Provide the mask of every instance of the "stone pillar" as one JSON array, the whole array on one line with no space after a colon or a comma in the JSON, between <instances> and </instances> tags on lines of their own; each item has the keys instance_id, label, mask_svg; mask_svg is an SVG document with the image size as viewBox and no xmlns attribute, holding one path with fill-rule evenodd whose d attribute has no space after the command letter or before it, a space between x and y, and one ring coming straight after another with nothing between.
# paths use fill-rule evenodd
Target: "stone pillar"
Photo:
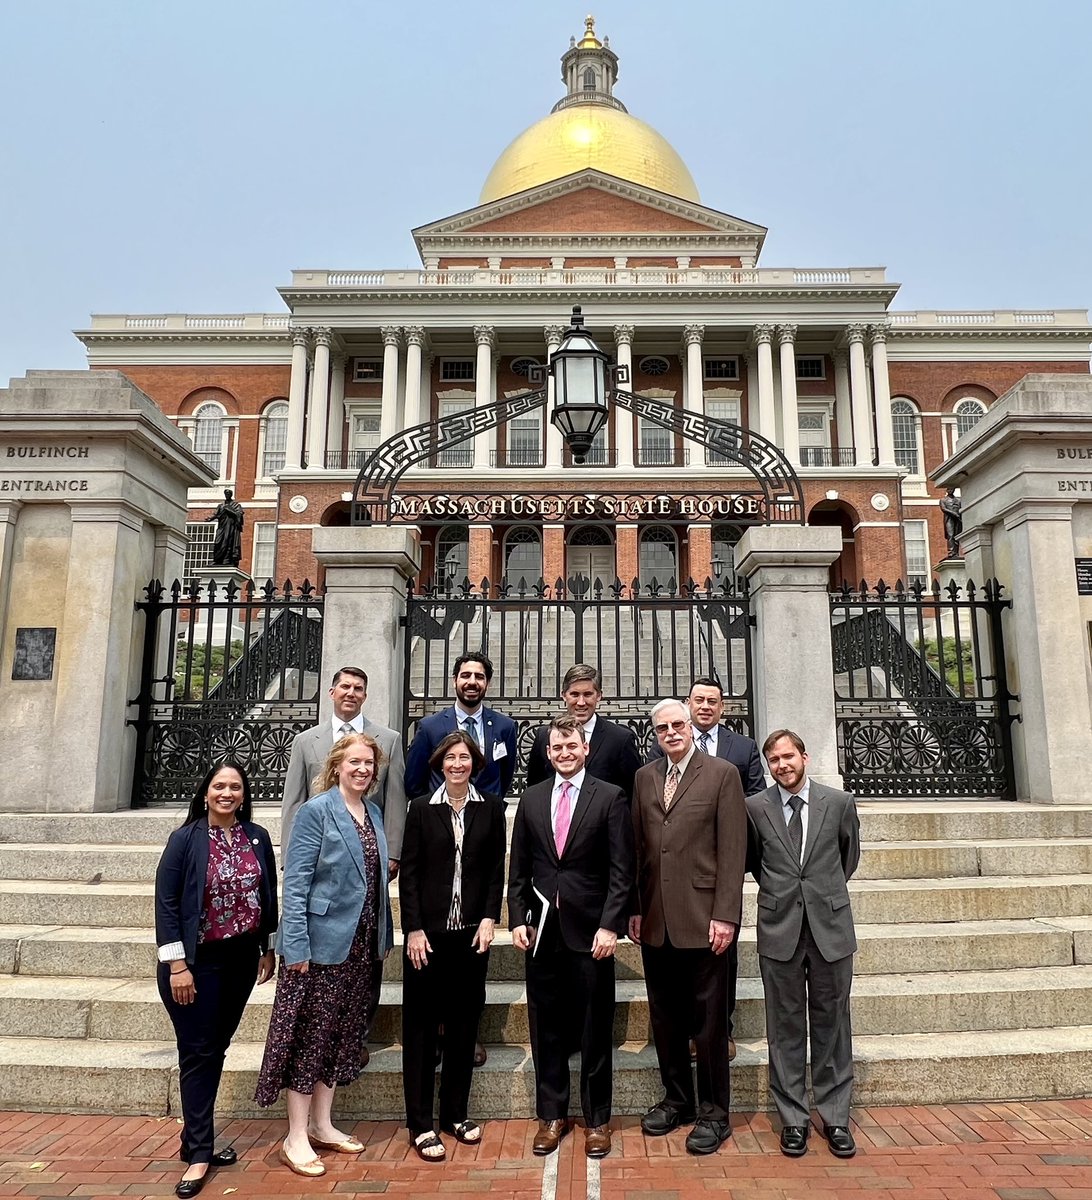
<instances>
[{"instance_id":1,"label":"stone pillar","mask_svg":"<svg viewBox=\"0 0 1092 1200\"><path fill-rule=\"evenodd\" d=\"M314 332L315 339L314 366L312 376L311 399L308 426L308 470L324 470L327 431L330 365L331 332L329 328L317 328Z\"/></svg>"},{"instance_id":2,"label":"stone pillar","mask_svg":"<svg viewBox=\"0 0 1092 1200\"><path fill-rule=\"evenodd\" d=\"M753 639L753 661L759 665L752 682L755 735L759 743L775 728L791 728L803 738L809 753L809 774L821 782L841 787L837 748L830 609L828 595L829 568L842 552L841 530L833 527L755 526L746 531L736 547L736 571L748 579L756 623Z\"/></svg>"},{"instance_id":3,"label":"stone pillar","mask_svg":"<svg viewBox=\"0 0 1092 1200\"><path fill-rule=\"evenodd\" d=\"M13 546L15 538L15 530L18 514L23 505L23 501L13 500L11 501L0 501L0 637L6 626L7 590L4 581L10 579Z\"/></svg>"},{"instance_id":4,"label":"stone pillar","mask_svg":"<svg viewBox=\"0 0 1092 1200\"><path fill-rule=\"evenodd\" d=\"M547 400L544 413L546 433L546 468L562 468L564 439L560 432L550 419L553 411L554 399L554 381L549 377L547 384ZM544 327L544 335L547 347L547 365L560 346L565 332L565 327L558 325L552 325Z\"/></svg>"},{"instance_id":5,"label":"stone pillar","mask_svg":"<svg viewBox=\"0 0 1092 1200\"><path fill-rule=\"evenodd\" d=\"M864 346L865 330L862 325L850 325L847 331L849 350L850 398L851 403L855 460L857 466L872 466L871 437L871 417Z\"/></svg>"},{"instance_id":6,"label":"stone pillar","mask_svg":"<svg viewBox=\"0 0 1092 1200\"><path fill-rule=\"evenodd\" d=\"M398 430L399 356L399 349L401 338L401 330L394 326L385 326L380 329L384 345L380 436L381 442L393 436Z\"/></svg>"},{"instance_id":7,"label":"stone pillar","mask_svg":"<svg viewBox=\"0 0 1092 1200\"><path fill-rule=\"evenodd\" d=\"M872 326L870 330L872 354L872 372L876 421L876 437L878 466L893 469L896 467L894 448L893 425L886 343L886 326Z\"/></svg>"},{"instance_id":8,"label":"stone pillar","mask_svg":"<svg viewBox=\"0 0 1092 1200\"><path fill-rule=\"evenodd\" d=\"M688 411L702 413L704 409L702 346L704 335L704 325L686 325L683 338L685 349L686 373L686 407Z\"/></svg>"},{"instance_id":9,"label":"stone pillar","mask_svg":"<svg viewBox=\"0 0 1092 1200\"><path fill-rule=\"evenodd\" d=\"M294 328L291 332L293 346L292 351L285 467L290 470L301 468L304 442L308 345L309 331L305 328Z\"/></svg>"},{"instance_id":10,"label":"stone pillar","mask_svg":"<svg viewBox=\"0 0 1092 1200\"><path fill-rule=\"evenodd\" d=\"M493 353L497 343L493 326L475 325L474 332L476 347L475 393L475 409L480 410L488 407L492 403ZM475 435L473 447L475 468L490 467L490 452L496 445L496 428Z\"/></svg>"},{"instance_id":11,"label":"stone pillar","mask_svg":"<svg viewBox=\"0 0 1092 1200\"><path fill-rule=\"evenodd\" d=\"M332 358L330 395L326 442L328 452L332 452L338 456L335 461L344 467L346 462L343 453L345 440L344 435L346 418L344 402L346 359L342 354Z\"/></svg>"},{"instance_id":12,"label":"stone pillar","mask_svg":"<svg viewBox=\"0 0 1092 1200\"><path fill-rule=\"evenodd\" d=\"M620 408L616 408L614 413L615 421L615 444L617 459L617 466L622 469L631 469L634 465L634 419L632 414ZM632 391L633 383L632 346L635 328L631 325L616 325L613 330L617 351L618 365L626 367L630 380L622 386L627 390Z\"/></svg>"},{"instance_id":13,"label":"stone pillar","mask_svg":"<svg viewBox=\"0 0 1092 1200\"><path fill-rule=\"evenodd\" d=\"M421 554L417 533L406 526L372 526L368 527L317 527L313 532L313 552L325 571L326 590L321 678L325 682L346 662L360 662L370 676L366 715L397 730L402 725L405 632L400 623L406 611L406 586L420 570ZM320 721L328 719L331 705L326 691L321 689Z\"/></svg>"},{"instance_id":14,"label":"stone pillar","mask_svg":"<svg viewBox=\"0 0 1092 1200\"><path fill-rule=\"evenodd\" d=\"M800 465L798 401L796 381L795 342L797 326L788 324L776 327L779 344L781 393L781 412L783 436L783 447L787 460L794 466Z\"/></svg>"},{"instance_id":15,"label":"stone pillar","mask_svg":"<svg viewBox=\"0 0 1092 1200\"><path fill-rule=\"evenodd\" d=\"M776 440L776 431L773 373L772 341L775 327L764 324L755 327L754 334L757 356L758 392L757 417L757 431L764 438L772 442Z\"/></svg>"},{"instance_id":16,"label":"stone pillar","mask_svg":"<svg viewBox=\"0 0 1092 1200\"><path fill-rule=\"evenodd\" d=\"M422 327L412 325L404 330L407 344L406 366L405 411L405 427L409 428L428 420L428 416L422 409L422 398L421 394L423 350L426 336Z\"/></svg>"},{"instance_id":17,"label":"stone pillar","mask_svg":"<svg viewBox=\"0 0 1092 1200\"><path fill-rule=\"evenodd\" d=\"M842 451L851 448L853 438L852 415L848 363L848 353L844 350L836 350L833 355L834 369L835 404L835 415L838 449L834 465L842 465L844 458Z\"/></svg>"}]
</instances>

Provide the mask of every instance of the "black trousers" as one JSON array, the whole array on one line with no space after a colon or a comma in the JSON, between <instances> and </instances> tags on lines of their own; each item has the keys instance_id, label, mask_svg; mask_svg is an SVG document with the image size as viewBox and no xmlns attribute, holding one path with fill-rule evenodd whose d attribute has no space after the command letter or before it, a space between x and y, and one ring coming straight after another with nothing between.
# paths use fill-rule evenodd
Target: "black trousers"
<instances>
[{"instance_id":1,"label":"black trousers","mask_svg":"<svg viewBox=\"0 0 1092 1200\"><path fill-rule=\"evenodd\" d=\"M250 934L199 944L191 967L196 995L191 1005L177 1005L170 991L170 964L160 963L157 972L158 990L175 1030L179 1058L182 1117L180 1158L187 1163L210 1162L214 1143L214 1108L227 1049L236 1031L257 976L260 949L258 937Z\"/></svg>"},{"instance_id":2,"label":"black trousers","mask_svg":"<svg viewBox=\"0 0 1092 1200\"><path fill-rule=\"evenodd\" d=\"M736 1006L737 992L739 926L736 935L725 953L728 971L727 988L727 1032L730 1039L733 1035L734 1023L734 1010Z\"/></svg>"},{"instance_id":3,"label":"black trousers","mask_svg":"<svg viewBox=\"0 0 1092 1200\"><path fill-rule=\"evenodd\" d=\"M556 912L552 912L536 954L526 953L526 969L530 1039L536 1075L536 1112L542 1121L568 1118L570 1093L569 1053L574 1019L581 1021L580 1049L581 1059L580 1087L582 1114L589 1127L606 1124L610 1120L612 1104L612 1042L615 1001L615 957L596 960L588 952L571 951L563 941Z\"/></svg>"},{"instance_id":4,"label":"black trousers","mask_svg":"<svg viewBox=\"0 0 1092 1200\"><path fill-rule=\"evenodd\" d=\"M727 1122L730 1105L730 1080L728 1054L727 1010L728 954L714 955L711 949L681 949L673 946L667 938L659 949L642 942L642 955L652 1031L667 1103L686 1114L696 1112L699 1117ZM697 1105L688 1044L691 1031L696 1045L697 1077Z\"/></svg>"},{"instance_id":5,"label":"black trousers","mask_svg":"<svg viewBox=\"0 0 1092 1200\"><path fill-rule=\"evenodd\" d=\"M478 954L471 944L477 928L426 933L432 949L427 965L417 970L403 952L403 1009L402 1014L403 1076L407 1126L412 1137L433 1129L433 1106L436 1067L435 1058L439 1026L443 1024L443 1052L439 1096L439 1124L446 1128L467 1119L473 1071L473 1055L479 1020L485 1004L485 985L489 954Z\"/></svg>"}]
</instances>

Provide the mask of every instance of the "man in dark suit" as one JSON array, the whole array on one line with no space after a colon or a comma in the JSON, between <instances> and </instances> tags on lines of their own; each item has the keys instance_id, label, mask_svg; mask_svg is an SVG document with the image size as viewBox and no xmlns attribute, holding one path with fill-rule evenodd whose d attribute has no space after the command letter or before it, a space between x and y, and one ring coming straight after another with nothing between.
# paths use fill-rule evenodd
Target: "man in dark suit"
<instances>
[{"instance_id":1,"label":"man in dark suit","mask_svg":"<svg viewBox=\"0 0 1092 1200\"><path fill-rule=\"evenodd\" d=\"M860 853L859 821L852 796L808 779L806 747L797 733L781 728L768 736L762 748L775 783L769 790L747 799L749 833L748 866L759 885L757 933L759 960L765 996L770 1088L782 1122L780 1149L790 1158L806 1154L810 1119L805 1078L808 1026L810 1022L812 1089L829 1147L837 1157L852 1157L856 1148L848 1123L853 1074L850 1007L853 955L857 949L847 882L858 865Z\"/></svg>"},{"instance_id":2,"label":"man in dark suit","mask_svg":"<svg viewBox=\"0 0 1092 1200\"><path fill-rule=\"evenodd\" d=\"M530 1036L536 1075L536 1111L540 1122L532 1145L535 1155L552 1153L568 1130L570 1080L568 1063L572 1014L582 1013L580 1102L586 1123L585 1152L599 1158L611 1150L612 1034L615 1005L615 945L624 933L634 870L632 827L626 799L620 788L593 777L584 769L589 752L580 720L562 715L549 725L547 751L554 776L527 789L519 802L513 829L508 895L509 920L515 945L525 952Z\"/></svg>"},{"instance_id":3,"label":"man in dark suit","mask_svg":"<svg viewBox=\"0 0 1092 1200\"><path fill-rule=\"evenodd\" d=\"M694 733L695 744L700 752L731 762L738 768L745 796L765 790L766 782L758 747L754 740L721 723L724 711L723 687L714 678L702 677L693 681L687 701ZM736 1049L733 1037L733 1016L736 1003L738 964L738 942L734 938L727 952L728 968L728 1051L730 1060L735 1059ZM649 763L664 756L663 749L657 741L648 758Z\"/></svg>"},{"instance_id":4,"label":"man in dark suit","mask_svg":"<svg viewBox=\"0 0 1092 1200\"><path fill-rule=\"evenodd\" d=\"M637 772L632 806L635 840L639 913L630 917L629 937L641 944L651 1026L666 1096L642 1117L642 1130L651 1136L664 1135L681 1123L695 1121L685 1146L692 1154L714 1153L729 1135L730 1088L727 1022L727 951L740 925L747 832L744 798L738 770L733 764L696 752L688 709L678 700L662 700L652 709L651 723L666 757L643 767ZM698 1087L696 1107L688 1040L693 1031L696 1050Z\"/></svg>"},{"instance_id":5,"label":"man in dark suit","mask_svg":"<svg viewBox=\"0 0 1092 1200\"><path fill-rule=\"evenodd\" d=\"M461 729L473 737L485 759L485 766L471 781L478 790L504 797L508 792L516 766L516 725L510 718L483 704L493 673L493 665L485 653L467 653L456 659L453 669L453 680L456 699L454 706L420 720L406 756L405 777L406 794L410 799L434 791L442 781L440 773L427 765L434 750L447 735Z\"/></svg>"},{"instance_id":6,"label":"man in dark suit","mask_svg":"<svg viewBox=\"0 0 1092 1200\"><path fill-rule=\"evenodd\" d=\"M367 697L368 675L358 666L345 666L335 672L329 692L333 704L330 718L296 735L293 741L282 796L280 845L286 855L292 824L300 808L312 794L311 784L322 768L334 743L351 732L364 733L376 741L387 759L380 769L377 792L371 797L383 813L384 830L388 845L390 878L396 878L408 803L403 783L404 765L401 736L393 730L369 719L361 712Z\"/></svg>"},{"instance_id":7,"label":"man in dark suit","mask_svg":"<svg viewBox=\"0 0 1092 1200\"><path fill-rule=\"evenodd\" d=\"M567 671L563 680L561 697L569 712L583 726L589 749L586 769L597 778L620 787L628 800L632 794L634 775L642 763L632 731L597 714L597 706L602 697L601 677L598 669L586 664L576 664ZM547 753L548 727L543 727L537 733L527 760L527 786L538 784L553 775Z\"/></svg>"}]
</instances>

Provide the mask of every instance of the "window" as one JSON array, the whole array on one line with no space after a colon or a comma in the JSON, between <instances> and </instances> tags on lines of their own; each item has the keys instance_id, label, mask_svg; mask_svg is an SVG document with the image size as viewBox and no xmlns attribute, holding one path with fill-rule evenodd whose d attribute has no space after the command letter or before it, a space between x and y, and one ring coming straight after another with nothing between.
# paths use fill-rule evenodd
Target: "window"
<instances>
[{"instance_id":1,"label":"window","mask_svg":"<svg viewBox=\"0 0 1092 1200\"><path fill-rule=\"evenodd\" d=\"M265 408L262 419L262 451L260 475L264 478L273 477L285 467L289 408L287 401L276 401Z\"/></svg>"},{"instance_id":2,"label":"window","mask_svg":"<svg viewBox=\"0 0 1092 1200\"><path fill-rule=\"evenodd\" d=\"M916 407L909 400L899 398L892 400L891 407L895 460L898 465L906 468L911 476L921 475L918 439L919 417Z\"/></svg>"},{"instance_id":3,"label":"window","mask_svg":"<svg viewBox=\"0 0 1092 1200\"><path fill-rule=\"evenodd\" d=\"M642 373L649 376L656 377L666 374L671 367L667 359L661 356L646 356L639 361L639 368Z\"/></svg>"},{"instance_id":4,"label":"window","mask_svg":"<svg viewBox=\"0 0 1092 1200\"><path fill-rule=\"evenodd\" d=\"M739 380L739 361L737 356L729 358L705 358L704 363L704 380Z\"/></svg>"},{"instance_id":5,"label":"window","mask_svg":"<svg viewBox=\"0 0 1092 1200\"><path fill-rule=\"evenodd\" d=\"M981 401L973 399L964 399L957 403L954 410L956 418L956 443L973 429L986 411L986 407Z\"/></svg>"},{"instance_id":6,"label":"window","mask_svg":"<svg viewBox=\"0 0 1092 1200\"><path fill-rule=\"evenodd\" d=\"M520 526L510 530L505 540L505 565L504 572L508 583L518 588L524 586L528 588L533 587L542 576L542 553L541 538L538 530L529 526Z\"/></svg>"},{"instance_id":7,"label":"window","mask_svg":"<svg viewBox=\"0 0 1092 1200\"><path fill-rule=\"evenodd\" d=\"M251 574L257 585L272 578L274 570L276 530L276 522L256 522L253 527L253 546Z\"/></svg>"},{"instance_id":8,"label":"window","mask_svg":"<svg viewBox=\"0 0 1092 1200\"><path fill-rule=\"evenodd\" d=\"M217 478L223 478L224 423L224 409L218 404L209 402L201 405L196 409L193 436L193 445L195 453L217 472Z\"/></svg>"},{"instance_id":9,"label":"window","mask_svg":"<svg viewBox=\"0 0 1092 1200\"><path fill-rule=\"evenodd\" d=\"M677 578L677 545L674 532L669 526L653 525L643 530L640 535L639 556L639 571L641 583L647 584L653 581L665 586Z\"/></svg>"},{"instance_id":10,"label":"window","mask_svg":"<svg viewBox=\"0 0 1092 1200\"><path fill-rule=\"evenodd\" d=\"M472 357L464 359L441 359L440 368L440 379L445 382L468 381L475 381L475 361Z\"/></svg>"},{"instance_id":11,"label":"window","mask_svg":"<svg viewBox=\"0 0 1092 1200\"><path fill-rule=\"evenodd\" d=\"M928 584L930 572L928 545L928 529L927 522L923 520L907 520L903 524L905 553L907 564L908 584Z\"/></svg>"},{"instance_id":12,"label":"window","mask_svg":"<svg viewBox=\"0 0 1092 1200\"><path fill-rule=\"evenodd\" d=\"M353 382L364 382L381 381L383 377L383 359L353 358L352 377Z\"/></svg>"},{"instance_id":13,"label":"window","mask_svg":"<svg viewBox=\"0 0 1092 1200\"><path fill-rule=\"evenodd\" d=\"M506 461L508 466L540 466L543 460L540 415L538 412L511 419L508 428L508 446Z\"/></svg>"},{"instance_id":14,"label":"window","mask_svg":"<svg viewBox=\"0 0 1092 1200\"><path fill-rule=\"evenodd\" d=\"M804 409L798 412L798 431L801 466L818 466L827 465L830 457L829 452L828 414L826 410L810 410Z\"/></svg>"},{"instance_id":15,"label":"window","mask_svg":"<svg viewBox=\"0 0 1092 1200\"><path fill-rule=\"evenodd\" d=\"M468 439L467 441L442 451L437 457L436 465L440 467L459 467L474 466L474 450L473 441ZM441 399L439 405L439 416L443 417L457 413L473 411L474 405L473 398L457 398L455 399Z\"/></svg>"},{"instance_id":16,"label":"window","mask_svg":"<svg viewBox=\"0 0 1092 1200\"><path fill-rule=\"evenodd\" d=\"M639 464L644 465L673 465L675 458L672 432L645 418L639 418Z\"/></svg>"},{"instance_id":17,"label":"window","mask_svg":"<svg viewBox=\"0 0 1092 1200\"><path fill-rule=\"evenodd\" d=\"M213 547L215 536L215 522L187 522L186 529L188 541L183 563L183 583L188 586L206 568L212 565Z\"/></svg>"},{"instance_id":18,"label":"window","mask_svg":"<svg viewBox=\"0 0 1092 1200\"><path fill-rule=\"evenodd\" d=\"M437 538L435 575L438 581L449 590L459 585L467 576L469 567L468 546L468 528L464 525L451 525L443 528Z\"/></svg>"},{"instance_id":19,"label":"window","mask_svg":"<svg viewBox=\"0 0 1092 1200\"><path fill-rule=\"evenodd\" d=\"M825 358L821 355L802 355L796 357L796 379L801 380L822 380L826 378L825 367Z\"/></svg>"},{"instance_id":20,"label":"window","mask_svg":"<svg viewBox=\"0 0 1092 1200\"><path fill-rule=\"evenodd\" d=\"M370 452L379 446L381 433L381 402L369 404L356 404L352 405L351 426L351 450L358 452Z\"/></svg>"},{"instance_id":21,"label":"window","mask_svg":"<svg viewBox=\"0 0 1092 1200\"><path fill-rule=\"evenodd\" d=\"M531 374L531 371L541 365L537 359L529 357L522 357L513 360L510 366L511 372L518 376L526 378Z\"/></svg>"},{"instance_id":22,"label":"window","mask_svg":"<svg viewBox=\"0 0 1092 1200\"><path fill-rule=\"evenodd\" d=\"M589 67L583 72L583 87L585 91L596 91L596 74L593 68Z\"/></svg>"},{"instance_id":23,"label":"window","mask_svg":"<svg viewBox=\"0 0 1092 1200\"><path fill-rule=\"evenodd\" d=\"M705 416L735 425L739 424L739 399L705 397ZM706 465L727 465L733 462L731 458L720 452L707 448L706 457Z\"/></svg>"},{"instance_id":24,"label":"window","mask_svg":"<svg viewBox=\"0 0 1092 1200\"><path fill-rule=\"evenodd\" d=\"M725 580L734 584L736 575L735 566L736 545L743 533L743 528L732 525L718 524L712 528L712 559L711 566L715 576L712 582L719 587Z\"/></svg>"}]
</instances>

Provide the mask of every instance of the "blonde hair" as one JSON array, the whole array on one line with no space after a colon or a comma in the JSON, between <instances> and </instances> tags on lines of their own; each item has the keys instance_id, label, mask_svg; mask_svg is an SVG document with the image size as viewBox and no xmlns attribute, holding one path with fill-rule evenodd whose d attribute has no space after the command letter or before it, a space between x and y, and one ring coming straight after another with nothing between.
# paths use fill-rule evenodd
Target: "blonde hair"
<instances>
[{"instance_id":1,"label":"blonde hair","mask_svg":"<svg viewBox=\"0 0 1092 1200\"><path fill-rule=\"evenodd\" d=\"M386 757L377 742L367 734L353 732L343 737L334 743L320 772L315 778L312 785L313 794L317 795L329 790L337 784L337 772L350 748L354 743L362 743L372 749L375 763L373 779L364 795L369 795L377 789L381 765L386 761Z\"/></svg>"}]
</instances>

